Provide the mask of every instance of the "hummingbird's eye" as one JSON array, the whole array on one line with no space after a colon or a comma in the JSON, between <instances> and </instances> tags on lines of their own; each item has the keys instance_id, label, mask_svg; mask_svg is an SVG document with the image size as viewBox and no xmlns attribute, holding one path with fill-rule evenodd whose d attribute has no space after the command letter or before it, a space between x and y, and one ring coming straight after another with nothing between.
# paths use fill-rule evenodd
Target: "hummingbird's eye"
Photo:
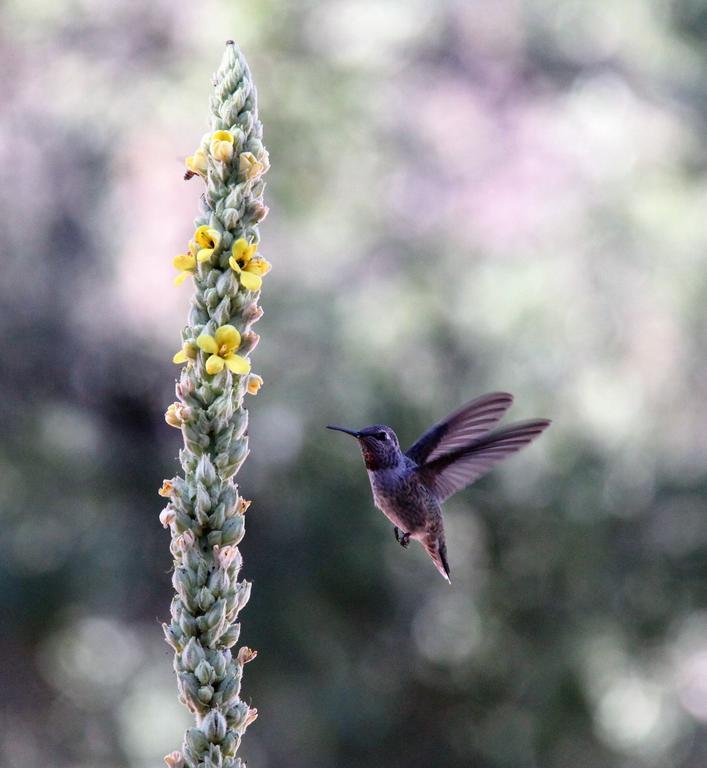
<instances>
[{"instance_id":1,"label":"hummingbird's eye","mask_svg":"<svg viewBox=\"0 0 707 768\"><path fill-rule=\"evenodd\" d=\"M375 435L378 440L385 441L389 438L386 432L380 432Z\"/></svg>"}]
</instances>

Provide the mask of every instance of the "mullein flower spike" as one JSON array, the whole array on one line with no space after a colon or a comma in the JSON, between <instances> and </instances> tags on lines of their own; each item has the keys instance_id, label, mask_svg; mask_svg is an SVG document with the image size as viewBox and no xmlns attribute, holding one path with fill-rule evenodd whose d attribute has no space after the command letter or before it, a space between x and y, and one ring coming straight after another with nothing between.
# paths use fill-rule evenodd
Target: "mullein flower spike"
<instances>
[{"instance_id":1,"label":"mullein flower spike","mask_svg":"<svg viewBox=\"0 0 707 768\"><path fill-rule=\"evenodd\" d=\"M195 726L187 730L181 749L164 757L169 768L244 768L236 753L245 730L258 713L239 698L243 666L255 658L255 652L246 647L235 649L239 636L238 614L250 597L250 583L237 580L242 561L237 547L244 534L245 513L250 503L241 497L233 478L248 454L248 416L243 404L245 393L256 394L262 383L248 360L260 337L250 328L263 314L258 302L263 277L271 265L256 253L259 240L258 225L267 211L262 201L264 186L262 176L269 166L257 112L256 92L245 60L235 45L229 42L216 78L211 103L211 129L194 153L186 159L187 178L198 176L206 182L202 210L187 252L174 258L178 284L193 276L195 289L181 347L172 360L183 367L176 387L177 401L166 408L165 422L180 430L185 444L179 456L183 474L164 482L158 493L169 501L158 520L170 531L174 568L172 580L175 591L169 624L162 625L167 642L172 646L180 700L195 716Z\"/></svg>"}]
</instances>

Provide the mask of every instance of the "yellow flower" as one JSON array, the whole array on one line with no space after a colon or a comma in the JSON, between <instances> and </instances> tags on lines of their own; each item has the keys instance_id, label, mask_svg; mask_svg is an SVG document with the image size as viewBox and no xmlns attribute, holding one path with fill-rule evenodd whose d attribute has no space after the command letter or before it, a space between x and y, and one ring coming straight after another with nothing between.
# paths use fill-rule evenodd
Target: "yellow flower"
<instances>
[{"instance_id":1,"label":"yellow flower","mask_svg":"<svg viewBox=\"0 0 707 768\"><path fill-rule=\"evenodd\" d=\"M240 375L244 375L250 373L250 362L244 357L235 354L235 350L239 348L241 341L241 335L233 325L222 325L216 331L214 335L202 334L198 337L196 342L199 348L210 354L205 365L206 371L213 375L223 370L224 366L234 373Z\"/></svg>"},{"instance_id":2,"label":"yellow flower","mask_svg":"<svg viewBox=\"0 0 707 768\"><path fill-rule=\"evenodd\" d=\"M185 407L180 403L176 402L169 405L165 413L165 420L170 427L181 428L184 418L184 413Z\"/></svg>"},{"instance_id":3,"label":"yellow flower","mask_svg":"<svg viewBox=\"0 0 707 768\"><path fill-rule=\"evenodd\" d=\"M207 225L202 225L195 231L193 240L190 244L190 250L196 250L196 260L199 262L209 261L214 252L218 247L220 243L221 237L220 233Z\"/></svg>"},{"instance_id":4,"label":"yellow flower","mask_svg":"<svg viewBox=\"0 0 707 768\"><path fill-rule=\"evenodd\" d=\"M163 480L163 483L161 487L158 491L158 494L163 497L169 497L172 495L174 488L172 482L168 480Z\"/></svg>"},{"instance_id":5,"label":"yellow flower","mask_svg":"<svg viewBox=\"0 0 707 768\"><path fill-rule=\"evenodd\" d=\"M234 136L228 131L221 130L213 133L211 137L210 146L210 153L215 159L221 162L227 162L231 160L233 155Z\"/></svg>"},{"instance_id":6,"label":"yellow flower","mask_svg":"<svg viewBox=\"0 0 707 768\"><path fill-rule=\"evenodd\" d=\"M172 361L176 364L180 364L196 358L197 351L194 345L190 343L184 343L181 349L173 356Z\"/></svg>"},{"instance_id":7,"label":"yellow flower","mask_svg":"<svg viewBox=\"0 0 707 768\"><path fill-rule=\"evenodd\" d=\"M269 168L269 161L267 152L263 152L262 159L258 160L254 154L250 152L242 152L239 157L239 172L244 176L246 180L256 180L266 172Z\"/></svg>"},{"instance_id":8,"label":"yellow flower","mask_svg":"<svg viewBox=\"0 0 707 768\"><path fill-rule=\"evenodd\" d=\"M254 256L257 249L257 243L250 244L243 238L239 238L232 246L232 255L229 259L230 266L239 276L239 282L249 291L256 292L262 287L262 276L268 273L271 268L270 263L263 258Z\"/></svg>"},{"instance_id":9,"label":"yellow flower","mask_svg":"<svg viewBox=\"0 0 707 768\"><path fill-rule=\"evenodd\" d=\"M207 168L207 156L203 149L198 148L192 156L188 156L185 160L185 164L187 168L187 173L185 178L190 178L195 175L206 176Z\"/></svg>"},{"instance_id":10,"label":"yellow flower","mask_svg":"<svg viewBox=\"0 0 707 768\"><path fill-rule=\"evenodd\" d=\"M190 253L177 255L173 260L173 266L181 272L175 277L174 282L175 286L181 284L187 277L195 272L196 268L196 259L194 254L190 252Z\"/></svg>"},{"instance_id":11,"label":"yellow flower","mask_svg":"<svg viewBox=\"0 0 707 768\"><path fill-rule=\"evenodd\" d=\"M257 395L264 382L261 376L251 373L248 377L246 384L246 390L249 394L253 395Z\"/></svg>"}]
</instances>

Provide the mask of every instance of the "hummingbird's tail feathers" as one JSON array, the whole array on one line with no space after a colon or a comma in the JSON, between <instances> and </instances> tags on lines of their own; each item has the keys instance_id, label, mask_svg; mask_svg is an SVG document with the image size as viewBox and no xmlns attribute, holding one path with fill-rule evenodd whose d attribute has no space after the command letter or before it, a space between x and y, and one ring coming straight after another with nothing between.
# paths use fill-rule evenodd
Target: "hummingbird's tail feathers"
<instances>
[{"instance_id":1,"label":"hummingbird's tail feathers","mask_svg":"<svg viewBox=\"0 0 707 768\"><path fill-rule=\"evenodd\" d=\"M446 544L444 538L434 533L429 533L420 541L429 555L438 571L451 586L450 570L447 558Z\"/></svg>"},{"instance_id":2,"label":"hummingbird's tail feathers","mask_svg":"<svg viewBox=\"0 0 707 768\"><path fill-rule=\"evenodd\" d=\"M466 404L427 431L407 452L407 456L420 466L441 456L469 445L471 441L489 432L493 427L501 419L513 402L512 394L501 392L494 392L482 396Z\"/></svg>"},{"instance_id":3,"label":"hummingbird's tail feathers","mask_svg":"<svg viewBox=\"0 0 707 768\"><path fill-rule=\"evenodd\" d=\"M423 482L440 503L481 477L508 456L518 451L533 441L550 425L551 421L544 419L534 419L513 424L486 434L463 447L429 461L416 470Z\"/></svg>"}]
</instances>

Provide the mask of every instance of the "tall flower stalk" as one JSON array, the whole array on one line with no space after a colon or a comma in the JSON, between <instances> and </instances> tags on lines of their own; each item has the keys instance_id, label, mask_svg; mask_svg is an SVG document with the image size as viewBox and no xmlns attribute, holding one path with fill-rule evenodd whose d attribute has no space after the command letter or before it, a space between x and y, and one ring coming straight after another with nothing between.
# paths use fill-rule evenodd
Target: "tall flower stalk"
<instances>
[{"instance_id":1,"label":"tall flower stalk","mask_svg":"<svg viewBox=\"0 0 707 768\"><path fill-rule=\"evenodd\" d=\"M263 315L258 303L263 278L271 265L258 253L258 224L268 212L262 201L268 156L261 140L262 126L258 119L256 93L245 59L230 40L215 78L211 104L211 129L194 153L186 159L186 178L197 177L205 183L201 214L195 221L195 232L184 253L174 258L177 285L191 278L194 288L188 320L174 362L183 366L176 388L177 401L167 408L166 423L181 430L184 445L179 454L183 475L164 481L160 494L169 500L159 519L171 531L171 550L174 560L173 585L176 593L171 604L171 623L163 625L165 637L175 652L174 663L180 700L195 716L195 726L186 731L182 747L164 758L170 768L241 768L244 764L236 755L242 735L258 713L240 698L243 666L257 655L246 646L234 651L241 631L237 616L249 599L251 583L237 580L242 561L237 546L244 536L245 514L250 502L240 496L234 477L248 455L248 414L244 406L244 394L257 394L263 379L251 372L250 355L260 339L251 326Z\"/></svg>"}]
</instances>

